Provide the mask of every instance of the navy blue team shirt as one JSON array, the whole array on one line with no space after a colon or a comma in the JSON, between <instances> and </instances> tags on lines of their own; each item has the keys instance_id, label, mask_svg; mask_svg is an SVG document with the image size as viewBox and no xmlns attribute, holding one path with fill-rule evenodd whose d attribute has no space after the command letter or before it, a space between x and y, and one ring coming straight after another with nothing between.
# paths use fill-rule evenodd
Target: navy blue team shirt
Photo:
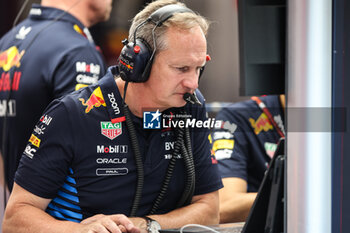
<instances>
[{"instance_id":1,"label":"navy blue team shirt","mask_svg":"<svg viewBox=\"0 0 350 233\"><path fill-rule=\"evenodd\" d=\"M260 109L255 101L251 100L247 100L229 105L221 110L215 119L224 121L223 127L213 132L211 136L213 141L213 151L218 162L220 174L222 178L233 177L243 178L248 183L247 192L257 192L264 176L265 172L273 154L277 147L280 136L275 128L269 121L265 113ZM284 132L284 111L279 100L279 96L272 95L268 96L260 97L272 115L279 128Z\"/></svg>"},{"instance_id":2,"label":"navy blue team shirt","mask_svg":"<svg viewBox=\"0 0 350 233\"><path fill-rule=\"evenodd\" d=\"M82 23L70 14L56 8L44 7L34 4L31 9L28 18L6 34L0 41L0 138L2 138L3 123L7 104L6 148L2 148L6 155L6 170L8 187L12 190L13 179L19 160L34 127L37 121L49 103L56 98L87 85L94 83L105 74L106 68L103 58L96 48L87 29ZM41 131L40 127L34 130Z\"/></svg>"},{"instance_id":3,"label":"navy blue team shirt","mask_svg":"<svg viewBox=\"0 0 350 233\"><path fill-rule=\"evenodd\" d=\"M41 197L52 199L46 211L55 218L78 222L95 214L122 214L129 215L135 191L137 175L134 158L134 154L132 150L122 108L122 99L110 68L105 77L101 79L98 83L82 89L52 102L36 126L42 131L34 131L25 149L16 175L15 182L22 187L32 193ZM148 214L158 194L164 178L169 161L168 155L172 154L175 138L173 130L155 129L143 129L143 119L132 115L132 119L135 126L144 168L144 183L141 201L136 216L144 216ZM217 170L217 164L213 164L210 151L211 147L208 138L209 130L196 130L195 134L191 131L191 141L195 167L195 189L194 196L215 191L222 187L220 176ZM183 192L186 179L184 164L182 159L178 159L166 195L157 212L159 214L168 212L174 209ZM196 108L187 104L185 108L188 114L197 119L206 119L205 107ZM204 103L203 96L199 99Z\"/></svg>"}]
</instances>

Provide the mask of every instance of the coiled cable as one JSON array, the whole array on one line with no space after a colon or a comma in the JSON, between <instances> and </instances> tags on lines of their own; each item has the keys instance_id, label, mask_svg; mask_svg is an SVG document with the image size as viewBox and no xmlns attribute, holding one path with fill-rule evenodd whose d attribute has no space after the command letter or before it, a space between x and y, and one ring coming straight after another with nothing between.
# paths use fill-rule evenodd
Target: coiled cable
<instances>
[{"instance_id":1,"label":"coiled cable","mask_svg":"<svg viewBox=\"0 0 350 233\"><path fill-rule=\"evenodd\" d=\"M154 203L150 212L150 214L155 214L158 209L160 204L164 197L167 191L174 169L176 162L177 159L176 158L179 154L180 156L181 143L183 139L183 131L177 131L176 139L174 147L174 152L170 161L168 165L167 172L163 182L162 186L158 195Z\"/></svg>"},{"instance_id":2,"label":"coiled cable","mask_svg":"<svg viewBox=\"0 0 350 233\"><path fill-rule=\"evenodd\" d=\"M179 128L175 130L176 134L176 139L174 147L174 151L171 159L168 166L167 173L164 179L162 186L158 195L151 209L150 214L155 214L159 207L161 202L162 202L167 191L173 172L177 159L178 155L182 155L185 166L186 174L187 174L186 185L178 202L176 207L182 207L182 206L190 204L194 193L195 185L195 170L192 151L190 135L188 128Z\"/></svg>"},{"instance_id":3,"label":"coiled cable","mask_svg":"<svg viewBox=\"0 0 350 233\"><path fill-rule=\"evenodd\" d=\"M127 91L128 82L126 82L124 87L123 108L126 121L127 128L129 133L129 137L131 142L131 146L134 153L135 162L137 171L137 180L135 193L133 203L131 209L130 216L132 217L136 216L136 214L140 201L142 194L143 187L144 181L144 174L142 158L137 137L136 131L133 123L131 117L129 109L126 103L125 104L126 89Z\"/></svg>"},{"instance_id":4,"label":"coiled cable","mask_svg":"<svg viewBox=\"0 0 350 233\"><path fill-rule=\"evenodd\" d=\"M184 140L182 140L181 150L183 159L185 164L185 168L187 173L187 179L185 188L182 196L178 202L177 205L178 208L186 205L190 204L191 200L193 196L195 185L195 171L192 153L192 151L186 151L191 148L186 148L186 145L190 143L190 140L189 142L187 141L191 139L189 137L186 141L188 142L185 144ZM186 129L182 129L182 130L189 131L189 128L184 128Z\"/></svg>"}]
</instances>

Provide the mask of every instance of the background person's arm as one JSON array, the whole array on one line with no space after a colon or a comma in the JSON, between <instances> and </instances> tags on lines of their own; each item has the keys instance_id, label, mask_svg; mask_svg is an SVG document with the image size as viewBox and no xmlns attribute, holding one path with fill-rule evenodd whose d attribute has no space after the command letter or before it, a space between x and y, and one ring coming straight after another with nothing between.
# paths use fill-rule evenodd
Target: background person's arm
<instances>
[{"instance_id":1,"label":"background person's arm","mask_svg":"<svg viewBox=\"0 0 350 233\"><path fill-rule=\"evenodd\" d=\"M228 178L224 178L222 179L224 186L219 192L220 196L220 223L241 222L245 221L249 213L249 211L256 197L257 193L247 193L247 183L244 179L233 177Z\"/></svg>"}]
</instances>

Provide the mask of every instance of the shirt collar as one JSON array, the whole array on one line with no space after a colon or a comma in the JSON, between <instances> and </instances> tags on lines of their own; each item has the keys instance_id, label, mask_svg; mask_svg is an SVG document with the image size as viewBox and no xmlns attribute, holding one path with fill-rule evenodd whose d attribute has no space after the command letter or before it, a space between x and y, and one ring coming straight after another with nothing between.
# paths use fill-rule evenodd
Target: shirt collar
<instances>
[{"instance_id":1,"label":"shirt collar","mask_svg":"<svg viewBox=\"0 0 350 233\"><path fill-rule=\"evenodd\" d=\"M42 6L38 4L32 4L32 7L29 13L29 17L32 19L43 20L49 20L66 21L72 23L73 27L75 25L79 28L81 32L80 32L74 28L75 30L76 31L85 37L91 42L93 43L93 40L89 31L78 19L69 13L63 10L51 7L48 7Z\"/></svg>"},{"instance_id":2,"label":"shirt collar","mask_svg":"<svg viewBox=\"0 0 350 233\"><path fill-rule=\"evenodd\" d=\"M117 67L113 66L109 67L104 79L101 79L100 85L103 97L105 101L107 106L107 110L112 123L115 123L125 121L125 117L123 111L123 105L122 98L115 80L115 75L118 75Z\"/></svg>"}]
</instances>

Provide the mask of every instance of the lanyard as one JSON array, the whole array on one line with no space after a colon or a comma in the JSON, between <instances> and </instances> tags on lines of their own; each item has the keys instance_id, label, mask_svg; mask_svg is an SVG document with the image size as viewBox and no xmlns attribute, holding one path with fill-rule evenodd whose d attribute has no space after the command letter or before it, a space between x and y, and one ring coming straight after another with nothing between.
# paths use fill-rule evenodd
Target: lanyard
<instances>
[{"instance_id":1,"label":"lanyard","mask_svg":"<svg viewBox=\"0 0 350 233\"><path fill-rule=\"evenodd\" d=\"M284 138L285 136L283 132L276 122L272 116L272 115L264 103L259 97L254 96L250 98L257 103L256 104L259 106L259 107L267 116L270 122L275 128L280 136Z\"/></svg>"}]
</instances>

